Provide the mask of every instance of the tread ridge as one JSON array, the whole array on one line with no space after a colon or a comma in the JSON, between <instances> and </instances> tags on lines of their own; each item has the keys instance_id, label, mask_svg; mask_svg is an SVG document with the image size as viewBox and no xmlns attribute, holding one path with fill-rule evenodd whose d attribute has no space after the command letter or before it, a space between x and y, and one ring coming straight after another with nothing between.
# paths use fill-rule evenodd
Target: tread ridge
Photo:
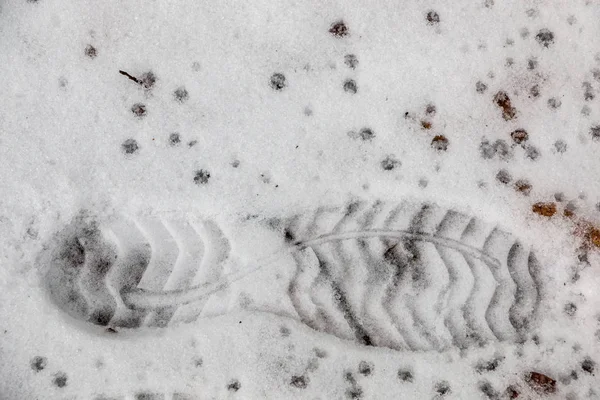
<instances>
[{"instance_id":1,"label":"tread ridge","mask_svg":"<svg viewBox=\"0 0 600 400\"><path fill-rule=\"evenodd\" d=\"M136 287L141 279L150 258L150 247L142 233L137 227L133 221L123 218L115 223L110 228L118 248L118 255L104 279L107 288L117 303L116 311L109 324L117 326L134 327L139 327L142 323L143 318L147 315L148 310L136 310L132 309L125 304L121 295L122 291Z\"/></svg>"},{"instance_id":2,"label":"tread ridge","mask_svg":"<svg viewBox=\"0 0 600 400\"><path fill-rule=\"evenodd\" d=\"M467 344L466 331L466 322L461 311L469 297L470 290L465 296L463 288L465 284L472 289L472 284L469 285L469 277L474 278L469 267L461 253L436 244L435 247L448 271L449 281L446 287L444 295L447 296L446 311L444 317L444 324L452 336L452 340L453 344L461 348L465 348ZM436 235L448 237L455 237L460 240L464 235L470 224L472 219L462 214L452 211L448 211L439 225L436 231ZM459 224L456 220L458 219L463 221Z\"/></svg>"},{"instance_id":3,"label":"tread ridge","mask_svg":"<svg viewBox=\"0 0 600 400\"><path fill-rule=\"evenodd\" d=\"M400 337L401 341L397 348L418 348L418 343L409 337L408 328L401 322L406 321L410 324L413 324L412 318L409 322L406 318L395 318L392 309L393 302L400 295L400 290L397 290L408 267L408 260L406 252L403 248L403 244L401 240L396 240L386 237L381 237L380 239L387 250L383 253L383 258L390 266L390 276L383 292L382 301L383 309ZM406 201L402 201L402 203L393 207L386 217L383 225L384 229L391 229L397 224L402 210L406 209L408 205Z\"/></svg>"},{"instance_id":4,"label":"tread ridge","mask_svg":"<svg viewBox=\"0 0 600 400\"><path fill-rule=\"evenodd\" d=\"M187 264L182 264L183 266L175 277L171 277L170 281L174 289L186 289L214 283L223 277L223 264L229 255L230 249L230 245L228 240L224 235L220 228L212 221L203 221L200 225L187 220L191 233L201 244L201 254L198 261L186 268ZM209 295L204 297L191 304L181 304L174 313L173 318L179 320L188 321L192 321L200 317L210 299Z\"/></svg>"},{"instance_id":5,"label":"tread ridge","mask_svg":"<svg viewBox=\"0 0 600 400\"><path fill-rule=\"evenodd\" d=\"M435 317L432 316L427 307L421 307L423 301L427 299L427 293L435 295L435 289L429 280L425 265L420 261L427 257L425 249L426 242L411 240L408 245L413 256L413 262L411 266L412 278L411 276L413 293L411 297L411 301L407 304L413 316L415 323L414 327L419 333L434 349L441 350L444 346L442 337L436 335ZM430 220L433 215L432 205L428 203L424 203L416 214L412 218L408 231L421 234L428 234ZM424 293L424 297L419 295Z\"/></svg>"},{"instance_id":6,"label":"tread ridge","mask_svg":"<svg viewBox=\"0 0 600 400\"><path fill-rule=\"evenodd\" d=\"M373 248L374 244L372 240L362 239L357 242L358 253L359 251L358 263L362 269L366 274L362 296L360 300L359 312L363 319L365 328L374 344L381 346L390 336L383 333L387 330L385 322L381 317L377 318L373 318L369 308L377 309L380 301L380 296L373 295L381 285L377 285L381 279L379 276L386 273L384 264L378 261ZM376 201L370 206L365 207L365 210L360 218L359 227L364 230L371 229L375 220L376 216L380 214L382 210L382 201Z\"/></svg>"},{"instance_id":7,"label":"tread ridge","mask_svg":"<svg viewBox=\"0 0 600 400\"><path fill-rule=\"evenodd\" d=\"M161 218L154 221L143 222L138 219L136 223L138 227L147 238L151 248L151 257L148 263L146 270L136 287L149 290L164 290L170 278L177 269L179 259L181 255L181 247L173 233ZM162 308L148 312L144 319L143 324L147 326L151 326L162 327L166 325L172 316L174 311L173 307ZM158 234L157 231L162 231L162 235Z\"/></svg>"},{"instance_id":8,"label":"tread ridge","mask_svg":"<svg viewBox=\"0 0 600 400\"><path fill-rule=\"evenodd\" d=\"M108 255L106 250L98 249L95 240L83 244L85 261L84 260L83 271L79 276L77 282L77 286L80 290L80 294L85 300L88 307L85 312L87 316L87 320L94 323L108 323L115 314L118 304L113 295L103 283L116 257L116 253Z\"/></svg>"},{"instance_id":9,"label":"tread ridge","mask_svg":"<svg viewBox=\"0 0 600 400\"><path fill-rule=\"evenodd\" d=\"M517 240L510 249L507 261L507 266L510 273L517 286L515 302L510 309L509 318L511 323L521 338L529 323L530 319L534 310L537 294L534 281L529 272L528 266L529 260L529 251Z\"/></svg>"},{"instance_id":10,"label":"tread ridge","mask_svg":"<svg viewBox=\"0 0 600 400\"><path fill-rule=\"evenodd\" d=\"M313 283L311 290L311 299L317 307L318 322L319 326L326 325L321 328L326 331L338 330L340 337L352 337L360 343L366 344L370 341L365 342L364 339L366 335L355 315L349 307L346 294L335 281L331 277L330 265L334 263L329 254L324 253L320 248L310 249L314 254L318 262L319 274ZM321 301L319 295L324 296L327 301ZM327 326L329 321L332 321L331 326ZM325 294L319 291L324 290Z\"/></svg>"},{"instance_id":11,"label":"tread ridge","mask_svg":"<svg viewBox=\"0 0 600 400\"><path fill-rule=\"evenodd\" d=\"M491 328L495 335L500 340L516 340L516 331L510 322L509 316L510 314L510 308L513 303L515 298L517 285L508 271L508 268L503 268L507 262L505 260L500 267L489 267L497 283L492 299L486 311L486 321ZM505 234L496 227L485 241L484 249L487 253L491 252L492 244L494 240L501 240ZM508 257L512 242L506 240L506 243L502 243L502 248Z\"/></svg>"}]
</instances>

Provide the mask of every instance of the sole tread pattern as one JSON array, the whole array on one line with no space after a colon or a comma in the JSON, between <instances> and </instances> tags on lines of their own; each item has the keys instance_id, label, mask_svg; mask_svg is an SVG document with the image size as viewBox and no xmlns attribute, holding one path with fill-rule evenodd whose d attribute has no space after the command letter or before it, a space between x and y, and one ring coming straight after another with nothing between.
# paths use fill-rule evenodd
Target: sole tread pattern
<instances>
[{"instance_id":1,"label":"sole tread pattern","mask_svg":"<svg viewBox=\"0 0 600 400\"><path fill-rule=\"evenodd\" d=\"M105 326L134 328L146 326L153 327L164 327L173 322L196 320L202 312L207 299L204 297L192 304L188 301L168 301L191 290L209 285L222 279L224 261L229 255L229 242L214 223L206 222L196 225L188 220L174 220L164 221L158 218L129 219L125 216L111 219L100 227L89 215L81 214L59 235L61 243L48 254L44 255L40 262L49 265L46 283L53 300L74 317ZM132 305L130 297L138 296L147 301ZM150 294L159 294L158 299L153 298ZM161 299L160 295L166 296L167 300Z\"/></svg>"},{"instance_id":2,"label":"sole tread pattern","mask_svg":"<svg viewBox=\"0 0 600 400\"><path fill-rule=\"evenodd\" d=\"M321 210L304 218L309 222L301 231L294 228L298 223L286 227L297 240L300 251L313 253L313 265L327 265L327 272L320 271L321 277L338 277L330 287L330 298L340 298L340 288L355 288L360 286L362 290L347 290L341 298L345 301L329 302L326 308L320 302L320 315L323 320L334 320L340 325L340 312L346 321L342 332L312 322L312 317L303 311L311 308L306 297L293 302L302 321L316 330L329 332L343 338L351 336L359 343L402 349L423 350L444 350L451 346L466 347L493 341L521 341L526 338L537 315L540 300L539 267L532 252L511 235L472 217L427 204L422 205L406 203L393 207L378 202L368 205L353 203L330 213L337 213L337 220L330 215L323 219ZM301 291L297 285L303 278L303 271L312 271L303 261L290 285L290 293Z\"/></svg>"},{"instance_id":3,"label":"sole tread pattern","mask_svg":"<svg viewBox=\"0 0 600 400\"><path fill-rule=\"evenodd\" d=\"M362 344L407 350L443 350L453 346L464 348L492 341L522 341L531 333L540 305L539 264L532 251L513 236L474 217L433 205L405 202L398 203L374 202L353 202L341 207L323 207L282 220L282 236L289 242L285 248L294 264L286 294L299 320L313 329ZM151 217L140 219L116 218L99 227L91 218L80 216L61 234L62 245L52 253L48 275L50 293L55 301L74 316L101 325L124 327L163 327L180 322L190 322L204 316L228 311L206 311L211 295L228 290L228 285L258 269L226 274L231 248L229 241L214 222Z\"/></svg>"}]
</instances>

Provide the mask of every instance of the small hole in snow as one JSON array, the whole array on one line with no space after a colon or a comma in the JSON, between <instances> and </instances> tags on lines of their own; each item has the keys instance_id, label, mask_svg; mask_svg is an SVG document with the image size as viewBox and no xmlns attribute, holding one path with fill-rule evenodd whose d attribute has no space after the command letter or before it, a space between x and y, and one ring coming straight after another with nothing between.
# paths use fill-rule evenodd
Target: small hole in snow
<instances>
[{"instance_id":1,"label":"small hole in snow","mask_svg":"<svg viewBox=\"0 0 600 400\"><path fill-rule=\"evenodd\" d=\"M382 169L386 171L390 171L393 170L398 167L401 166L401 162L398 160L392 155L388 155L387 157L382 160L380 164Z\"/></svg>"},{"instance_id":2,"label":"small hole in snow","mask_svg":"<svg viewBox=\"0 0 600 400\"><path fill-rule=\"evenodd\" d=\"M281 90L287 86L285 76L281 73L275 73L271 76L270 80L270 84L271 88L277 91Z\"/></svg>"},{"instance_id":3,"label":"small hole in snow","mask_svg":"<svg viewBox=\"0 0 600 400\"><path fill-rule=\"evenodd\" d=\"M97 52L96 48L91 45L89 45L85 48L84 52L86 56L92 59L96 58L97 56Z\"/></svg>"},{"instance_id":4,"label":"small hole in snow","mask_svg":"<svg viewBox=\"0 0 600 400\"><path fill-rule=\"evenodd\" d=\"M67 386L67 379L68 381L67 375L63 372L59 372L54 375L53 384L58 387L61 388Z\"/></svg>"},{"instance_id":5,"label":"small hole in snow","mask_svg":"<svg viewBox=\"0 0 600 400\"><path fill-rule=\"evenodd\" d=\"M139 145L135 139L126 139L122 144L122 149L125 154L129 155L137 153L139 149Z\"/></svg>"},{"instance_id":6,"label":"small hole in snow","mask_svg":"<svg viewBox=\"0 0 600 400\"><path fill-rule=\"evenodd\" d=\"M183 103L187 101L189 97L189 94L187 90L183 87L179 87L174 91L173 95L176 101L180 103Z\"/></svg>"},{"instance_id":7,"label":"small hole in snow","mask_svg":"<svg viewBox=\"0 0 600 400\"><path fill-rule=\"evenodd\" d=\"M139 118L143 118L147 113L147 109L145 105L141 103L135 103L131 108L132 113L137 117Z\"/></svg>"},{"instance_id":8,"label":"small hole in snow","mask_svg":"<svg viewBox=\"0 0 600 400\"><path fill-rule=\"evenodd\" d=\"M357 86L356 81L352 80L353 79L349 79L345 81L343 86L344 90L345 91L352 94L356 94L357 92Z\"/></svg>"},{"instance_id":9,"label":"small hole in snow","mask_svg":"<svg viewBox=\"0 0 600 400\"><path fill-rule=\"evenodd\" d=\"M554 33L549 30L545 28L543 28L537 33L535 38L538 43L542 46L546 48L549 48L554 42Z\"/></svg>"},{"instance_id":10,"label":"small hole in snow","mask_svg":"<svg viewBox=\"0 0 600 400\"><path fill-rule=\"evenodd\" d=\"M335 37L340 38L346 37L349 33L349 30L344 21L340 20L331 25L329 32L331 34Z\"/></svg>"},{"instance_id":11,"label":"small hole in snow","mask_svg":"<svg viewBox=\"0 0 600 400\"><path fill-rule=\"evenodd\" d=\"M176 133L171 133L169 137L169 145L172 146L177 146L181 143L181 139L180 134L175 132Z\"/></svg>"},{"instance_id":12,"label":"small hole in snow","mask_svg":"<svg viewBox=\"0 0 600 400\"><path fill-rule=\"evenodd\" d=\"M203 185L208 183L211 176L209 172L205 170L201 169L195 172L193 180L195 184L199 185Z\"/></svg>"},{"instance_id":13,"label":"small hole in snow","mask_svg":"<svg viewBox=\"0 0 600 400\"><path fill-rule=\"evenodd\" d=\"M42 371L47 365L47 359L46 357L36 356L30 361L30 365L32 369L36 372Z\"/></svg>"},{"instance_id":14,"label":"small hole in snow","mask_svg":"<svg viewBox=\"0 0 600 400\"><path fill-rule=\"evenodd\" d=\"M359 62L357 58L354 54L348 54L344 56L344 62L348 67L355 70Z\"/></svg>"},{"instance_id":15,"label":"small hole in snow","mask_svg":"<svg viewBox=\"0 0 600 400\"><path fill-rule=\"evenodd\" d=\"M227 385L227 389L232 392L237 392L241 387L241 385L239 381L237 380L233 380Z\"/></svg>"},{"instance_id":16,"label":"small hole in snow","mask_svg":"<svg viewBox=\"0 0 600 400\"><path fill-rule=\"evenodd\" d=\"M436 11L432 10L431 10L427 12L426 16L426 20L428 25L434 25L439 24L440 20L440 16L439 15Z\"/></svg>"}]
</instances>

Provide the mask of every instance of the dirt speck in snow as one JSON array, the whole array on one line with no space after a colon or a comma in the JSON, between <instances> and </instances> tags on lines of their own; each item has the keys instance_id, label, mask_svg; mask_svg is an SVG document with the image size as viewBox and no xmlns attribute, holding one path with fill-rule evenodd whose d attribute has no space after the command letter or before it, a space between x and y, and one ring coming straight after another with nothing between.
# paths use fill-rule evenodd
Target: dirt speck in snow
<instances>
[{"instance_id":1,"label":"dirt speck in snow","mask_svg":"<svg viewBox=\"0 0 600 400\"><path fill-rule=\"evenodd\" d=\"M429 10L426 14L425 18L427 22L428 25L436 25L440 23L440 18L439 14L435 11L433 10Z\"/></svg>"},{"instance_id":2,"label":"dirt speck in snow","mask_svg":"<svg viewBox=\"0 0 600 400\"><path fill-rule=\"evenodd\" d=\"M53 382L54 385L59 388L63 388L63 387L67 386L68 377L67 377L66 373L62 372L59 372L54 375Z\"/></svg>"},{"instance_id":3,"label":"dirt speck in snow","mask_svg":"<svg viewBox=\"0 0 600 400\"><path fill-rule=\"evenodd\" d=\"M271 76L270 80L270 84L271 88L277 91L281 91L283 89L287 86L286 79L286 77L281 73L273 73Z\"/></svg>"},{"instance_id":4,"label":"dirt speck in snow","mask_svg":"<svg viewBox=\"0 0 600 400\"><path fill-rule=\"evenodd\" d=\"M349 29L343 20L340 20L335 22L330 26L329 33L333 35L334 37L339 38L343 38L349 35Z\"/></svg>"},{"instance_id":5,"label":"dirt speck in snow","mask_svg":"<svg viewBox=\"0 0 600 400\"><path fill-rule=\"evenodd\" d=\"M199 185L203 185L208 183L211 176L210 172L206 170L202 169L195 171L193 180L195 184Z\"/></svg>"},{"instance_id":6,"label":"dirt speck in snow","mask_svg":"<svg viewBox=\"0 0 600 400\"><path fill-rule=\"evenodd\" d=\"M32 369L36 372L42 371L47 365L48 361L46 357L39 356L35 356L30 362L30 365Z\"/></svg>"}]
</instances>

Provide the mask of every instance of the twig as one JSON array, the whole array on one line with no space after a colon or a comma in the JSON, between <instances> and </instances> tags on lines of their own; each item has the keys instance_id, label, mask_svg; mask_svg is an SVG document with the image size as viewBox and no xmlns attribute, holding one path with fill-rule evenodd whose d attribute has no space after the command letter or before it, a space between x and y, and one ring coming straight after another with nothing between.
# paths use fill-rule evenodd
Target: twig
<instances>
[{"instance_id":1,"label":"twig","mask_svg":"<svg viewBox=\"0 0 600 400\"><path fill-rule=\"evenodd\" d=\"M143 82L137 78L124 71L120 70L119 69L119 73L126 76L131 80L135 82L140 85L142 85Z\"/></svg>"}]
</instances>

